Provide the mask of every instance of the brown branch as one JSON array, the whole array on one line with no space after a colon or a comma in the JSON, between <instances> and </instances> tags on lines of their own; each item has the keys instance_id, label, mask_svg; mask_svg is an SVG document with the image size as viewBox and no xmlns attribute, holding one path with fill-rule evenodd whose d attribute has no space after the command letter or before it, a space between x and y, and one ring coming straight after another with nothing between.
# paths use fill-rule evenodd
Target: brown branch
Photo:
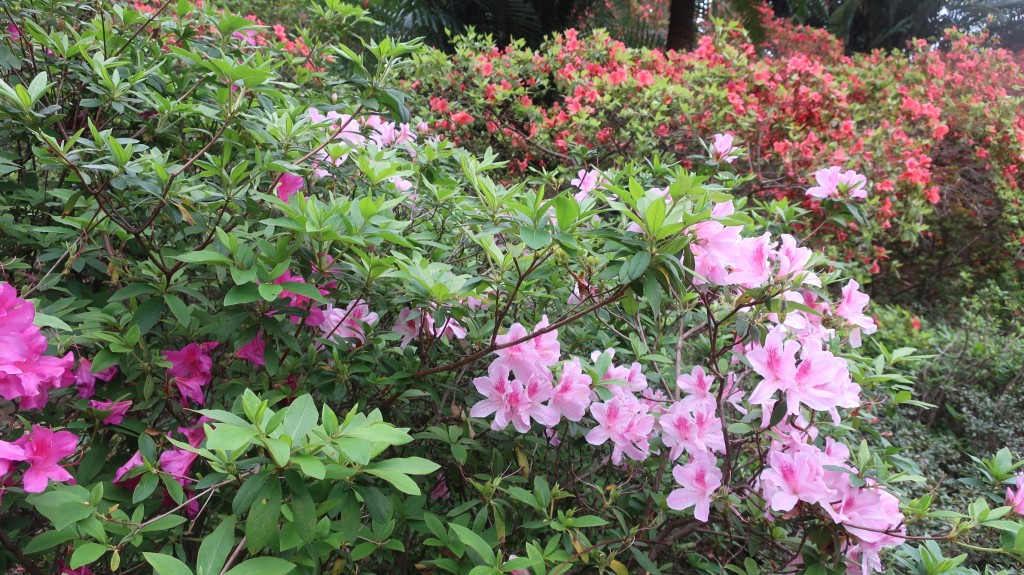
<instances>
[{"instance_id":1,"label":"brown branch","mask_svg":"<svg viewBox=\"0 0 1024 575\"><path fill-rule=\"evenodd\" d=\"M17 544L9 538L6 532L0 530L0 541L6 549L14 555L24 569L31 575L44 575L43 571L29 558L28 558Z\"/></svg>"},{"instance_id":2,"label":"brown branch","mask_svg":"<svg viewBox=\"0 0 1024 575\"><path fill-rule=\"evenodd\" d=\"M555 330L616 301L625 295L628 286L619 286L609 297L594 304L576 313L563 318L545 327L519 339L501 344L493 344L458 361L440 366L424 369L415 373L413 377L418 379L428 375L453 370L472 363L498 350L518 345Z\"/></svg>"}]
</instances>

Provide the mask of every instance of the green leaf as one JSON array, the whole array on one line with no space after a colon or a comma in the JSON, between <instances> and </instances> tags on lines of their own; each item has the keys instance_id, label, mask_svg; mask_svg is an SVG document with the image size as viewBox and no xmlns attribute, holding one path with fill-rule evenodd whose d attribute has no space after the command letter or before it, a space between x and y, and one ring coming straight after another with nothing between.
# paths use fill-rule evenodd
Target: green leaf
<instances>
[{"instance_id":1,"label":"green leaf","mask_svg":"<svg viewBox=\"0 0 1024 575\"><path fill-rule=\"evenodd\" d=\"M275 480L266 484L250 508L245 526L246 540L246 547L250 553L257 553L269 544L276 534L277 526L281 513L282 488L279 482Z\"/></svg>"},{"instance_id":2,"label":"green leaf","mask_svg":"<svg viewBox=\"0 0 1024 575\"><path fill-rule=\"evenodd\" d=\"M225 516L216 529L204 538L198 552L197 569L197 575L219 575L221 570L235 543L234 531L236 522L235 516Z\"/></svg>"},{"instance_id":3,"label":"green leaf","mask_svg":"<svg viewBox=\"0 0 1024 575\"><path fill-rule=\"evenodd\" d=\"M293 455L291 461L298 464L303 474L314 479L324 479L326 475L326 469L324 465L320 460L313 456L307 455Z\"/></svg>"},{"instance_id":4,"label":"green leaf","mask_svg":"<svg viewBox=\"0 0 1024 575\"><path fill-rule=\"evenodd\" d=\"M147 552L143 554L145 559L154 569L155 575L194 575L190 568L183 562L171 556L157 553L151 553Z\"/></svg>"},{"instance_id":5,"label":"green leaf","mask_svg":"<svg viewBox=\"0 0 1024 575\"><path fill-rule=\"evenodd\" d=\"M32 555L52 548L75 538L75 534L59 531L47 531L35 537L28 542L23 549L26 554Z\"/></svg>"},{"instance_id":6,"label":"green leaf","mask_svg":"<svg viewBox=\"0 0 1024 575\"><path fill-rule=\"evenodd\" d=\"M296 566L292 563L283 559L268 557L260 557L245 561L228 571L225 575L283 575L292 571Z\"/></svg>"},{"instance_id":7,"label":"green leaf","mask_svg":"<svg viewBox=\"0 0 1024 575\"><path fill-rule=\"evenodd\" d=\"M172 256L173 258L183 262L190 263L220 264L230 265L234 263L228 256L211 250L202 250L181 254L176 256Z\"/></svg>"},{"instance_id":8,"label":"green leaf","mask_svg":"<svg viewBox=\"0 0 1024 575\"><path fill-rule=\"evenodd\" d=\"M28 503L35 507L37 511L49 519L58 531L72 524L92 516L95 509L88 502L90 495L89 491L80 486L74 485L59 485L43 493L30 495L25 499Z\"/></svg>"},{"instance_id":9,"label":"green leaf","mask_svg":"<svg viewBox=\"0 0 1024 575\"><path fill-rule=\"evenodd\" d=\"M291 499L292 522L297 533L304 542L309 543L315 539L317 526L319 519L313 499L303 481L295 471L290 471L287 478Z\"/></svg>"},{"instance_id":10,"label":"green leaf","mask_svg":"<svg viewBox=\"0 0 1024 575\"><path fill-rule=\"evenodd\" d=\"M284 282L279 285L283 290L309 298L320 303L327 303L326 299L321 293L319 288L311 284L295 282Z\"/></svg>"},{"instance_id":11,"label":"green leaf","mask_svg":"<svg viewBox=\"0 0 1024 575\"><path fill-rule=\"evenodd\" d=\"M232 513L236 516L240 516L243 512L251 507L257 496L261 493L269 478L269 471L262 471L245 480L239 488L232 502Z\"/></svg>"},{"instance_id":12,"label":"green leaf","mask_svg":"<svg viewBox=\"0 0 1024 575\"><path fill-rule=\"evenodd\" d=\"M561 195L554 200L554 204L558 226L562 230L567 230L575 223L579 215L579 206L575 199L567 195Z\"/></svg>"},{"instance_id":13,"label":"green leaf","mask_svg":"<svg viewBox=\"0 0 1024 575\"><path fill-rule=\"evenodd\" d=\"M306 436L306 434L316 426L318 418L318 410L312 398L308 393L294 400L289 407L282 425L282 431L284 435L288 435L292 440L293 445Z\"/></svg>"},{"instance_id":14,"label":"green leaf","mask_svg":"<svg viewBox=\"0 0 1024 575\"><path fill-rule=\"evenodd\" d=\"M233 451L250 444L252 440L256 435L256 430L232 425L222 424L218 424L214 427L210 426L206 426L208 430L206 448L212 450L223 450L229 452Z\"/></svg>"},{"instance_id":15,"label":"green leaf","mask_svg":"<svg viewBox=\"0 0 1024 575\"><path fill-rule=\"evenodd\" d=\"M65 331L71 331L72 328L62 320L56 317L44 314L37 311L34 318L33 322L35 326L42 328L48 327Z\"/></svg>"},{"instance_id":16,"label":"green leaf","mask_svg":"<svg viewBox=\"0 0 1024 575\"><path fill-rule=\"evenodd\" d=\"M651 254L645 251L641 251L634 254L620 269L619 276L620 283L625 284L632 282L642 276L649 266L651 261Z\"/></svg>"},{"instance_id":17,"label":"green leaf","mask_svg":"<svg viewBox=\"0 0 1024 575\"><path fill-rule=\"evenodd\" d=\"M226 295L223 304L229 306L234 305L240 305L250 303L259 300L261 296L258 285L253 283L246 283L241 285L237 285L231 288Z\"/></svg>"},{"instance_id":18,"label":"green leaf","mask_svg":"<svg viewBox=\"0 0 1024 575\"><path fill-rule=\"evenodd\" d=\"M549 245L551 241L551 236L549 232L545 230L538 230L524 227L520 231L520 236L528 247L534 250L539 250Z\"/></svg>"},{"instance_id":19,"label":"green leaf","mask_svg":"<svg viewBox=\"0 0 1024 575\"><path fill-rule=\"evenodd\" d=\"M165 303L177 320L181 323L183 327L188 327L191 317L191 311L181 298L173 294L167 294L163 295Z\"/></svg>"},{"instance_id":20,"label":"green leaf","mask_svg":"<svg viewBox=\"0 0 1024 575\"><path fill-rule=\"evenodd\" d=\"M417 496L421 494L419 487L409 476L397 471L381 469L377 469L365 468L365 472L378 477L387 481L400 491L407 494Z\"/></svg>"},{"instance_id":21,"label":"green leaf","mask_svg":"<svg viewBox=\"0 0 1024 575\"><path fill-rule=\"evenodd\" d=\"M485 565L492 565L495 563L495 556L491 547L482 537L472 530L466 527L450 522L449 526L456 534L461 542L473 550L482 560Z\"/></svg>"},{"instance_id":22,"label":"green leaf","mask_svg":"<svg viewBox=\"0 0 1024 575\"><path fill-rule=\"evenodd\" d=\"M70 560L70 568L77 569L81 567L92 563L101 557L107 550L107 546L96 543L86 543L77 546Z\"/></svg>"},{"instance_id":23,"label":"green leaf","mask_svg":"<svg viewBox=\"0 0 1024 575\"><path fill-rule=\"evenodd\" d=\"M396 471L404 474L413 475L423 475L432 473L436 471L441 467L438 464L423 458L417 457L411 457L407 458L394 458L373 463L365 469L367 470L371 469Z\"/></svg>"},{"instance_id":24,"label":"green leaf","mask_svg":"<svg viewBox=\"0 0 1024 575\"><path fill-rule=\"evenodd\" d=\"M146 532L161 531L173 528L185 522L187 520L183 517L178 515L168 515L158 519L142 528L139 532Z\"/></svg>"}]
</instances>

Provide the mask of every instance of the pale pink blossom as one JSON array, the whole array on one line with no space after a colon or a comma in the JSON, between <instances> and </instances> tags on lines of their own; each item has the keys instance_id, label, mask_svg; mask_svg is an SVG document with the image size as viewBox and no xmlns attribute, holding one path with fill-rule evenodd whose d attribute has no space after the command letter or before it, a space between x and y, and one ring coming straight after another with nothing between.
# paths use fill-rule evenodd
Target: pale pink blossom
<instances>
[{"instance_id":1,"label":"pale pink blossom","mask_svg":"<svg viewBox=\"0 0 1024 575\"><path fill-rule=\"evenodd\" d=\"M687 410L694 411L709 407L714 410L717 406L716 396L710 391L715 378L705 373L702 366L695 366L689 374L681 374L677 377L676 384L679 389L687 394L679 403Z\"/></svg>"},{"instance_id":2,"label":"pale pink blossom","mask_svg":"<svg viewBox=\"0 0 1024 575\"><path fill-rule=\"evenodd\" d=\"M598 424L586 434L586 441L593 445L601 445L611 439L613 446L612 462L617 465L621 463L623 454L640 462L649 456L649 441L655 422L653 416L648 413L649 408L634 397L627 394L614 395L610 400L600 403L592 403L590 407L591 415Z\"/></svg>"},{"instance_id":3,"label":"pale pink blossom","mask_svg":"<svg viewBox=\"0 0 1024 575\"><path fill-rule=\"evenodd\" d=\"M820 457L820 452L811 446L806 449L795 449L788 452L781 451L778 444L773 444L768 456L768 467L760 475L760 483L766 503L773 511L788 512L800 501L812 504L827 503L833 492L828 489L823 480L824 471Z\"/></svg>"},{"instance_id":4,"label":"pale pink blossom","mask_svg":"<svg viewBox=\"0 0 1024 575\"><path fill-rule=\"evenodd\" d=\"M850 332L850 345L855 348L862 346L861 334L869 335L875 333L877 326L872 318L862 313L870 301L870 297L859 291L859 283L851 279L842 289L842 298L833 311L834 315L843 318L852 328Z\"/></svg>"},{"instance_id":5,"label":"pale pink blossom","mask_svg":"<svg viewBox=\"0 0 1024 575\"><path fill-rule=\"evenodd\" d=\"M577 187L580 191L575 196L576 201L581 201L589 196L589 193L598 187L600 173L597 169L587 170L582 169L577 172L577 177L570 181L571 185Z\"/></svg>"},{"instance_id":6,"label":"pale pink blossom","mask_svg":"<svg viewBox=\"0 0 1024 575\"><path fill-rule=\"evenodd\" d=\"M713 406L706 406L695 411L688 408L680 401L671 406L666 414L659 419L664 445L670 448L670 460L679 459L684 450L692 456L710 451L724 452L726 448L721 420L717 417Z\"/></svg>"},{"instance_id":7,"label":"pale pink blossom","mask_svg":"<svg viewBox=\"0 0 1024 575\"><path fill-rule=\"evenodd\" d=\"M787 389L791 386L796 375L797 363L796 356L800 349L800 344L794 340L783 341L783 337L778 332L770 332L762 347L748 351L746 357L752 367L763 379L754 389L750 396L749 403L757 405L765 405L777 391Z\"/></svg>"},{"instance_id":8,"label":"pale pink blossom","mask_svg":"<svg viewBox=\"0 0 1024 575\"><path fill-rule=\"evenodd\" d=\"M506 344L525 338L529 335L524 327L518 322L511 326L506 334L500 335L495 340L497 345L504 346L494 352L499 357L496 361L501 363L514 372L518 379L529 380L533 374L546 374L550 379L550 372L548 368L556 363L560 354L560 344L557 338L557 329L510 346ZM535 332L548 326L547 316L543 316L541 322L536 326Z\"/></svg>"},{"instance_id":9,"label":"pale pink blossom","mask_svg":"<svg viewBox=\"0 0 1024 575\"><path fill-rule=\"evenodd\" d=\"M533 420L548 427L556 425L559 419L559 413L554 408L542 404L551 398L553 388L550 380L545 378L543 374L535 373L526 381L519 379L509 380L509 366L496 360L489 368L487 376L473 379L474 386L486 398L471 407L470 417L485 417L494 413L491 429L502 430L510 423L521 433L527 433L531 428Z\"/></svg>"},{"instance_id":10,"label":"pale pink blossom","mask_svg":"<svg viewBox=\"0 0 1024 575\"><path fill-rule=\"evenodd\" d=\"M711 502L715 491L721 487L722 471L716 467L716 459L708 454L700 454L691 457L685 465L676 465L673 469L673 477L681 487L673 490L667 497L666 502L669 508L676 510L682 510L693 507L695 519L707 523L709 516Z\"/></svg>"},{"instance_id":11,"label":"pale pink blossom","mask_svg":"<svg viewBox=\"0 0 1024 575\"><path fill-rule=\"evenodd\" d=\"M855 199L863 199L867 197L866 187L867 183L866 177L852 170L843 171L838 165L816 171L814 175L818 185L808 189L805 195L819 199L842 199L846 196Z\"/></svg>"},{"instance_id":12,"label":"pale pink blossom","mask_svg":"<svg viewBox=\"0 0 1024 575\"><path fill-rule=\"evenodd\" d=\"M375 324L379 318L378 314L369 311L369 307L363 299L351 301L345 308L336 308L329 305L324 311L324 318L319 327L324 336L336 342L340 339L356 339L361 345L366 343L365 328Z\"/></svg>"},{"instance_id":13,"label":"pale pink blossom","mask_svg":"<svg viewBox=\"0 0 1024 575\"><path fill-rule=\"evenodd\" d=\"M581 364L577 357L563 363L561 376L552 393L550 404L560 415L571 421L577 422L582 419L591 402L591 377L583 373Z\"/></svg>"},{"instance_id":14,"label":"pale pink blossom","mask_svg":"<svg viewBox=\"0 0 1024 575\"><path fill-rule=\"evenodd\" d=\"M739 156L739 148L734 145L734 137L730 134L714 134L711 147L711 156L713 161L731 163Z\"/></svg>"}]
</instances>

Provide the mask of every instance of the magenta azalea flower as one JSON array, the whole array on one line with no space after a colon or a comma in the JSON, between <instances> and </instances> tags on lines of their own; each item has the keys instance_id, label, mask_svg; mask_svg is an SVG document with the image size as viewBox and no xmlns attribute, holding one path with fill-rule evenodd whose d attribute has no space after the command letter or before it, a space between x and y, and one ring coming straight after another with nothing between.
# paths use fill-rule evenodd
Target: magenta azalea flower
<instances>
[{"instance_id":1,"label":"magenta azalea flower","mask_svg":"<svg viewBox=\"0 0 1024 575\"><path fill-rule=\"evenodd\" d=\"M31 493L40 493L44 491L50 481L63 482L72 481L72 475L58 463L74 453L79 439L72 433L67 431L60 431L56 432L34 424L31 433L19 439L16 443L24 449L25 460L29 465L23 476L24 491Z\"/></svg>"}]
</instances>

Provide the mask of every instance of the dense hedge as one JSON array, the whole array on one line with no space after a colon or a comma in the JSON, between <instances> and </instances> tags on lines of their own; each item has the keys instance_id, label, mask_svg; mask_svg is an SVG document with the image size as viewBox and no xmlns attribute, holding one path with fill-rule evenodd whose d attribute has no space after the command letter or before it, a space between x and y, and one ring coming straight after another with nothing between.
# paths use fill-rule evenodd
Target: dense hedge
<instances>
[{"instance_id":1,"label":"dense hedge","mask_svg":"<svg viewBox=\"0 0 1024 575\"><path fill-rule=\"evenodd\" d=\"M1021 207L1024 159L1024 118L1021 114L1024 73L1015 54L986 45L985 38L950 32L938 46L918 41L905 52L843 56L841 44L825 32L768 20L769 39L761 48L751 45L737 28L721 25L688 54L629 48L600 32L585 36L571 30L553 38L536 51L514 46L498 50L485 37L462 37L453 58L437 51L421 58L407 76L407 85L418 92L415 112L426 116L437 133L473 150L495 149L519 171L561 169L567 183L580 167L614 168L631 158L649 158L658 153L684 161L702 152L710 134L727 131L749 154L738 168L754 177L740 189L759 200L787 197L801 203L814 217L797 228L839 259L874 275L886 271L877 291L920 299L952 294L947 283L966 268L989 276L1011 272L1024 263L1020 248L1024 235ZM818 170L832 165L858 170L870 179L868 199L854 209L804 196Z\"/></svg>"}]
</instances>

